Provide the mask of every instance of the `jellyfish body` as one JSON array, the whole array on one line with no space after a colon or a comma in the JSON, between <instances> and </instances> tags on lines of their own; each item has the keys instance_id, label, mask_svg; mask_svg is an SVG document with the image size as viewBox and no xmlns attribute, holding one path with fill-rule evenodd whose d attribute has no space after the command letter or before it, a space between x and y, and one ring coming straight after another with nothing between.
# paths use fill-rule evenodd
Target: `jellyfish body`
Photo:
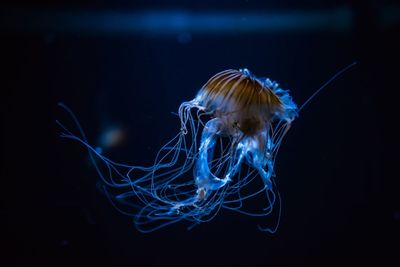
<instances>
[{"instance_id":1,"label":"jellyfish body","mask_svg":"<svg viewBox=\"0 0 400 267\"><path fill-rule=\"evenodd\" d=\"M253 216L265 216L271 213L277 199L273 182L275 158L282 140L297 115L298 108L286 90L281 89L277 83L265 78L256 78L247 69L231 70L223 71L213 76L199 91L193 100L182 103L178 113L181 127L179 133L160 149L152 166L146 167L117 163L102 155L89 144L76 118L68 108L63 106L73 117L80 132L76 135L60 124L64 130L63 137L75 140L86 146L95 167L104 184L107 194L118 209L133 217L137 229L143 232L148 232L182 220L189 221L194 225L211 220L223 208ZM264 195L265 205L257 212L243 210L245 200ZM262 179L262 187L246 189L257 178ZM271 232L275 229L265 228Z\"/></svg>"},{"instance_id":2,"label":"jellyfish body","mask_svg":"<svg viewBox=\"0 0 400 267\"><path fill-rule=\"evenodd\" d=\"M195 179L198 187L203 187L207 190L215 190L225 185L237 172L243 160L257 170L267 189L272 187L271 179L273 168L273 146L280 144L281 137L277 140L272 134L273 130L273 122L277 120L282 121L284 126L279 134L284 135L296 115L296 106L286 92L278 88L277 84L272 82L268 79L258 79L252 76L246 68L239 70L226 70L215 75L202 88L193 102L199 108L212 113L214 118L206 123L203 132L199 155L196 166ZM208 151L216 144L214 138L218 135L232 137L232 147L234 162L223 177L218 177L211 173L209 168L211 156Z\"/></svg>"}]
</instances>

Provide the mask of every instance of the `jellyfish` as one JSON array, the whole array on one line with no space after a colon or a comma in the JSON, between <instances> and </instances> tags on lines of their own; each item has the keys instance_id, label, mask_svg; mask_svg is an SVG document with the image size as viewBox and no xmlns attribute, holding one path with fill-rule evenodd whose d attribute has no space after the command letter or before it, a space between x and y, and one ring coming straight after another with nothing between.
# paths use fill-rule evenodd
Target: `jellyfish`
<instances>
[{"instance_id":1,"label":"jellyfish","mask_svg":"<svg viewBox=\"0 0 400 267\"><path fill-rule=\"evenodd\" d=\"M215 74L201 87L194 99L181 104L177 113L180 125L178 133L163 146L159 150L152 165L148 166L137 166L116 162L103 155L100 149L90 145L76 116L67 106L61 103L60 106L69 113L76 126L77 132L73 132L59 122L62 129L61 137L74 140L82 144L88 151L92 163L102 181L102 187L113 205L121 212L133 218L136 228L141 232L147 233L181 221L189 222L189 230L199 224L211 221L220 211L224 209L250 216L267 217L278 207L277 222L272 226L257 226L261 231L275 232L279 224L280 212L280 198L275 181L274 163L282 141L300 111L309 100L338 75L353 65L353 63L333 77L317 91L299 108L292 99L288 90L281 89L278 83L267 78L256 77L247 69L229 69ZM257 210L253 209L254 199L261 204ZM251 208L245 203L250 201Z\"/></svg>"}]
</instances>

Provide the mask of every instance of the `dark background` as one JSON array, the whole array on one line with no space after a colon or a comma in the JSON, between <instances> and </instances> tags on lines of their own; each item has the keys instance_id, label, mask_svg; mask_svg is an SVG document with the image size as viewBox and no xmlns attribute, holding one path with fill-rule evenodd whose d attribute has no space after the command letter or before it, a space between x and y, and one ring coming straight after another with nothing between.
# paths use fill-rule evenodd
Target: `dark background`
<instances>
[{"instance_id":1,"label":"dark background","mask_svg":"<svg viewBox=\"0 0 400 267\"><path fill-rule=\"evenodd\" d=\"M396 127L398 122L397 108L399 41L399 20L385 23L387 17L399 17L399 7L392 1L290 1L193 1L94 1L88 0L75 3L68 1L7 2L2 4L1 95L1 230L1 258L2 266L93 266L168 266L172 265L211 266L364 265L395 266L398 262L400 209L398 174L396 170L398 160ZM90 141L95 145L102 132L110 125L120 125L126 135L125 143L104 152L118 161L145 165L151 163L157 149L178 131L179 125L174 114L181 102L193 98L200 87L216 72L229 68L248 68L257 75L268 76L290 90L295 101L300 104L336 72L353 61L359 63L330 85L304 109L283 142L276 164L277 182L283 201L282 219L278 232L273 235L259 232L252 218L223 211L211 222L187 231L185 222L148 234L141 234L136 231L130 218L118 213L98 189L98 180L83 148L75 143L60 139L55 120L60 119L68 125L73 125L56 105L60 100L73 109L81 121ZM81 11L144 12L148 10L179 10L190 14L263 12L328 11L341 6L351 13L351 26L341 30L322 29L209 32L155 33L84 31L72 22L68 30L63 29L47 17L35 24L38 12Z\"/></svg>"}]
</instances>

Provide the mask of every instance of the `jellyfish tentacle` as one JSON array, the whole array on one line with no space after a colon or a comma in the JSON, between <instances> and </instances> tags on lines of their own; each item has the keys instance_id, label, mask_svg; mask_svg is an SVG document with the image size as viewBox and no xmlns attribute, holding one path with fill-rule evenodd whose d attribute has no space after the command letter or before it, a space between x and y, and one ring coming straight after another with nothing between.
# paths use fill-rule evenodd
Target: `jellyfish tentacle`
<instances>
[{"instance_id":1,"label":"jellyfish tentacle","mask_svg":"<svg viewBox=\"0 0 400 267\"><path fill-rule=\"evenodd\" d=\"M266 189L271 189L272 187L272 183L271 178L273 171L273 166L271 160L267 160L265 164L262 164L262 159L259 153L254 153L253 157L253 161L252 163L255 169L257 169L266 187ZM265 167L267 167L267 170L265 170Z\"/></svg>"},{"instance_id":2,"label":"jellyfish tentacle","mask_svg":"<svg viewBox=\"0 0 400 267\"><path fill-rule=\"evenodd\" d=\"M199 150L199 155L196 163L196 167L194 172L195 176L195 181L198 188L203 188L215 190L221 187L227 183L226 179L225 181L215 176L211 171L209 165L210 160L209 154L213 155L214 147L215 149L216 136L219 130L221 122L219 118L215 118L207 122L203 130L201 140L201 144Z\"/></svg>"},{"instance_id":3,"label":"jellyfish tentacle","mask_svg":"<svg viewBox=\"0 0 400 267\"><path fill-rule=\"evenodd\" d=\"M265 147L269 139L267 133L263 133L255 137L248 137L246 146L247 150L246 156L248 164L250 164L253 168L257 170L263 181L265 185L266 189L272 189L272 184L271 177L273 173L273 162L269 152L268 146L267 147L267 151L265 151Z\"/></svg>"},{"instance_id":4,"label":"jellyfish tentacle","mask_svg":"<svg viewBox=\"0 0 400 267\"><path fill-rule=\"evenodd\" d=\"M206 123L202 133L201 142L198 158L196 163L196 167L194 171L195 181L198 188L203 188L206 190L216 190L222 187L231 180L233 174L230 170L225 174L223 178L220 178L211 172L210 167L213 157L212 157L214 150L216 142L216 138L221 128L222 123L219 118L214 118Z\"/></svg>"}]
</instances>

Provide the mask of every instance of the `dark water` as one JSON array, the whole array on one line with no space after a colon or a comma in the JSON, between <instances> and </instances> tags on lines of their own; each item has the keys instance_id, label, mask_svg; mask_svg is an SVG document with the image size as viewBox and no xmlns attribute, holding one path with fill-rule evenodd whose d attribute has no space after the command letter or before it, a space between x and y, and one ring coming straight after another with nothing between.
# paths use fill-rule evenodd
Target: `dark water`
<instances>
[{"instance_id":1,"label":"dark water","mask_svg":"<svg viewBox=\"0 0 400 267\"><path fill-rule=\"evenodd\" d=\"M184 265L195 266L253 266L376 264L383 266L395 265L395 253L398 249L400 213L397 166L397 106L399 42L395 40L399 33L398 10L391 1L346 2L342 1L281 1L277 4L250 1L192 1L173 1L167 4L162 1L116 1L112 3L91 1L73 4L67 1L55 3L40 2L36 5L11 2L2 8L1 91L1 120L2 238L1 261L10 261L5 266L79 266L83 265L136 266ZM98 189L98 180L82 146L59 139L55 119L68 120L56 104L61 100L75 111L93 145L101 142L101 134L112 126L122 130L124 139L104 152L115 160L148 165L160 146L179 130L177 119L171 112L176 112L181 102L192 99L198 90L213 74L228 68L248 68L257 75L269 77L291 91L294 100L300 104L336 72L355 60L358 64L328 87L304 109L283 142L276 164L277 182L283 201L282 221L277 234L261 234L252 218L222 211L213 221L187 231L184 222L147 235L137 233L130 218L119 214Z\"/></svg>"}]
</instances>

